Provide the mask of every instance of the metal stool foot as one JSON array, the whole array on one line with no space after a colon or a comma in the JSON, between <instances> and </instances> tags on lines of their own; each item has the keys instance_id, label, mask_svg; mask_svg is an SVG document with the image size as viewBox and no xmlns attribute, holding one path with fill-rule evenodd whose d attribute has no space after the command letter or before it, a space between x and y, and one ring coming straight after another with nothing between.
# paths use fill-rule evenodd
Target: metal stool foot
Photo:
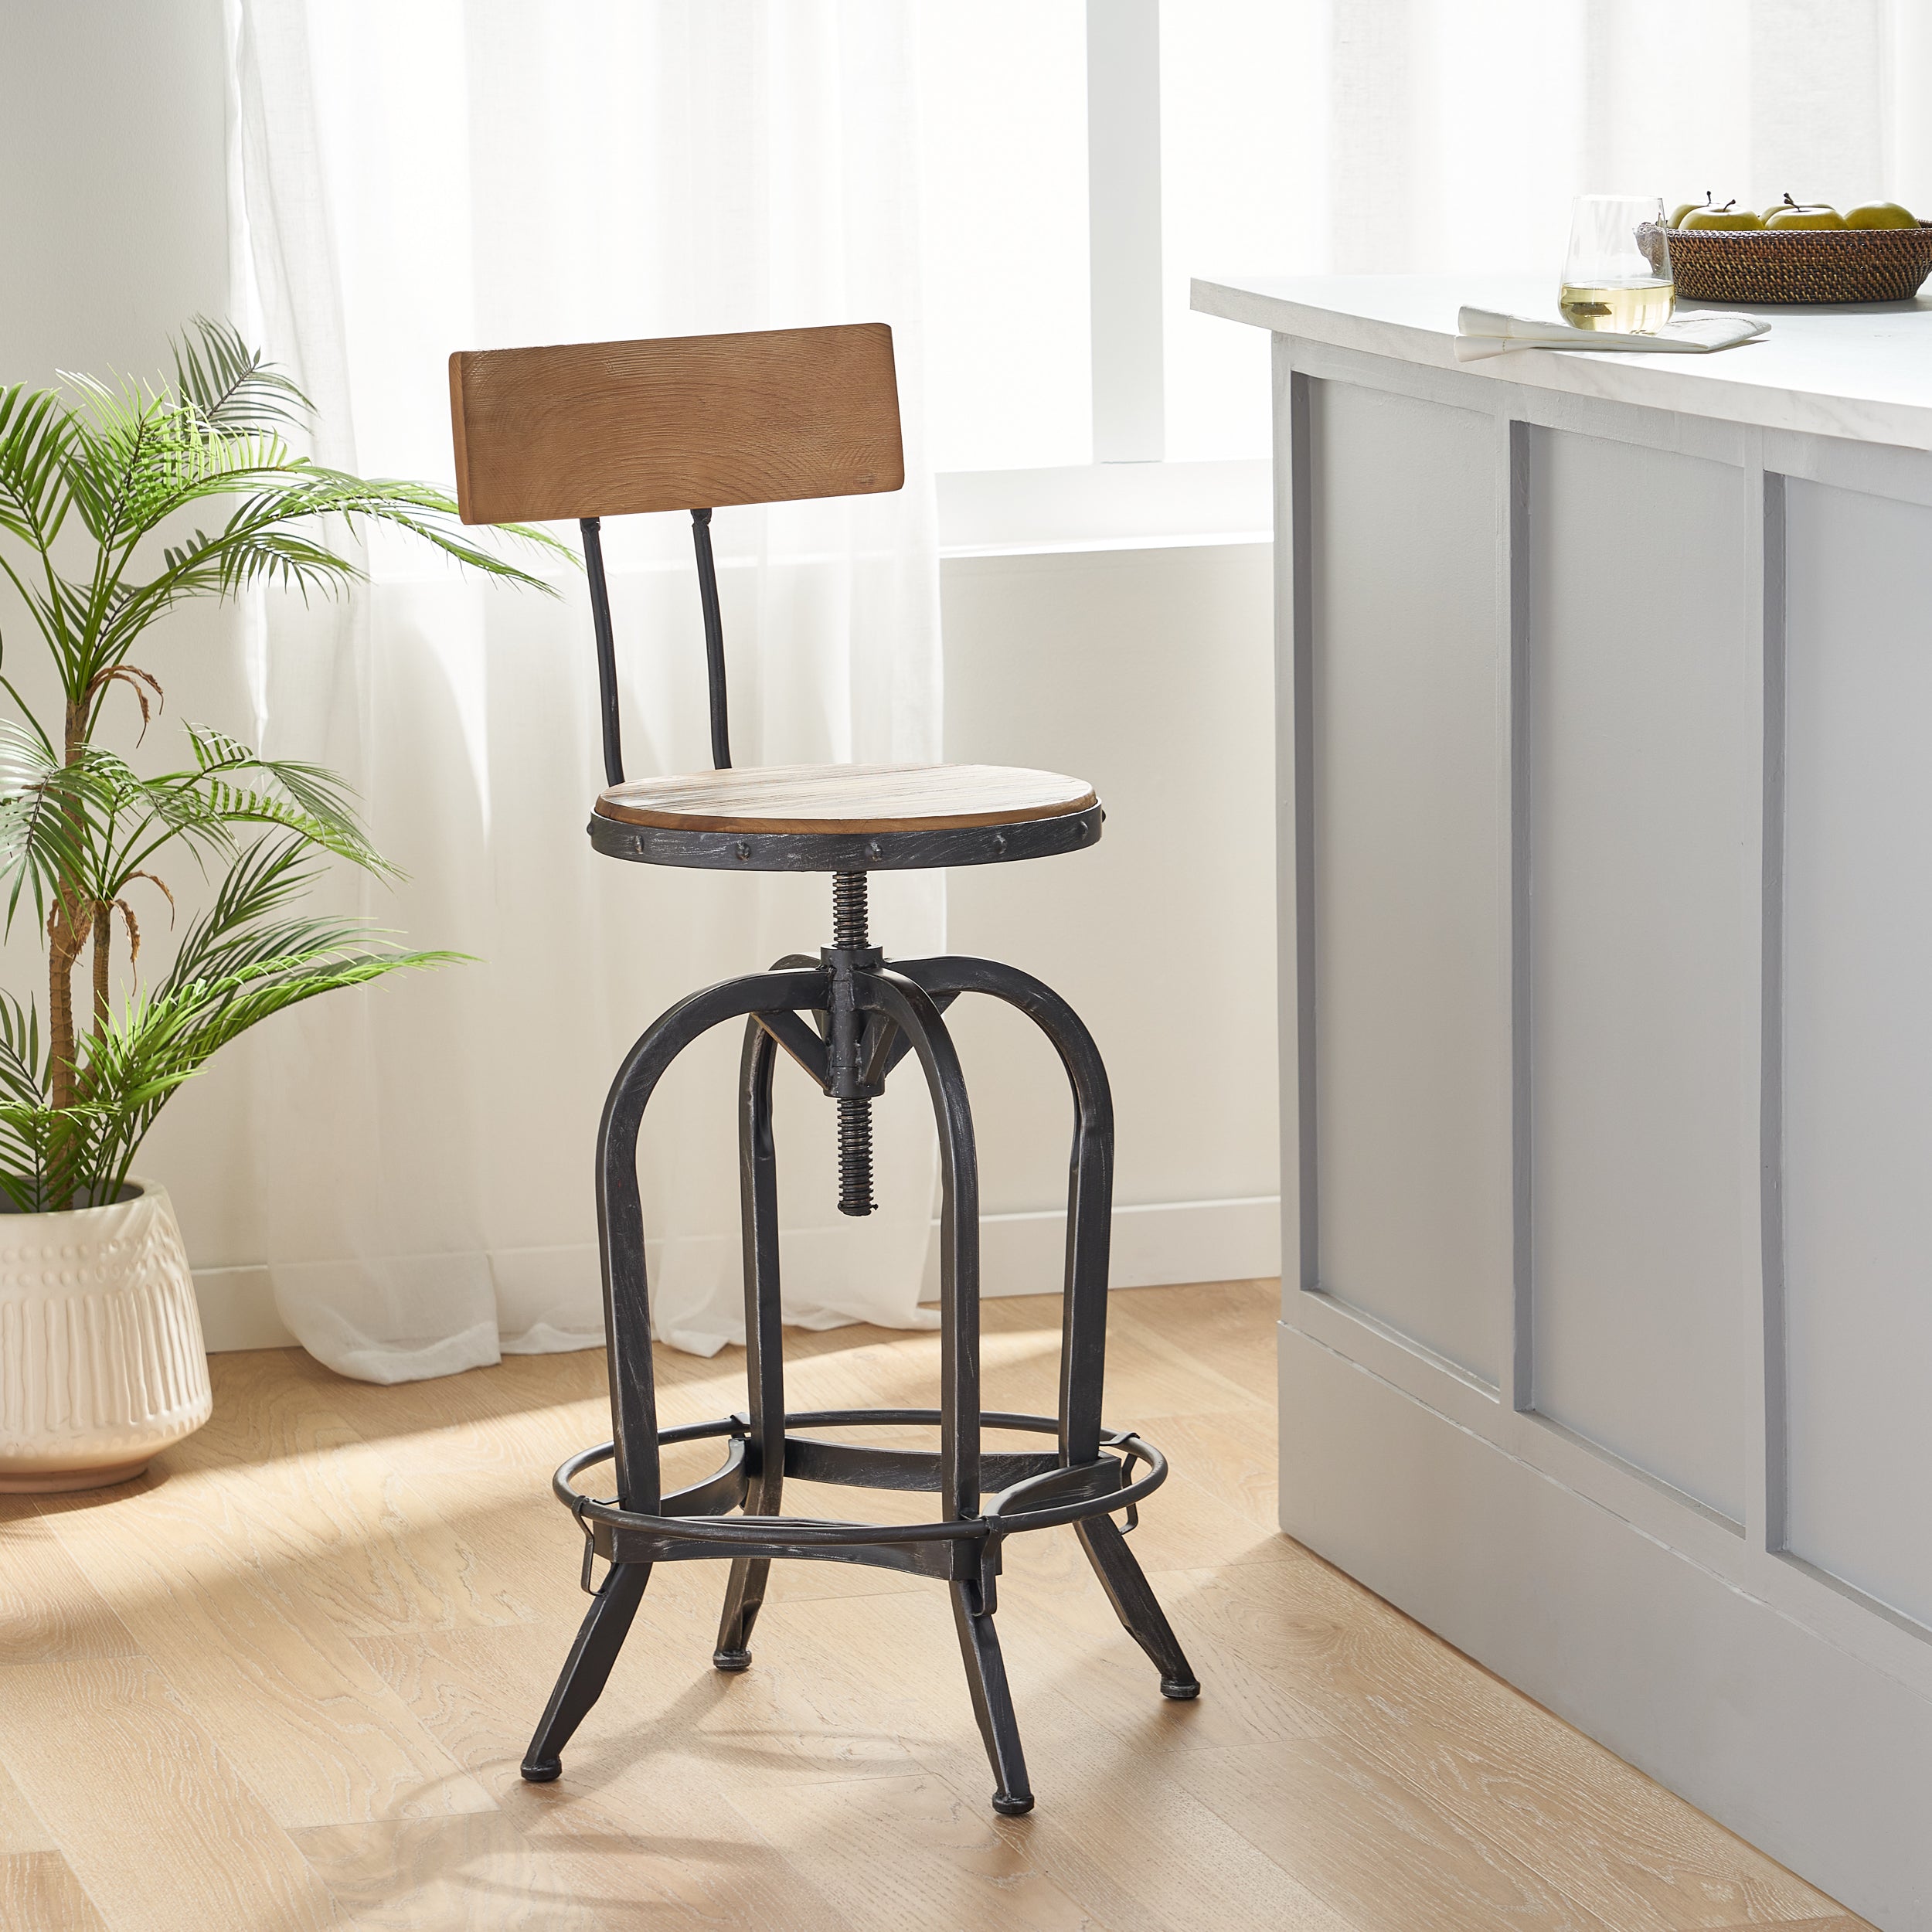
<instances>
[{"instance_id":1,"label":"metal stool foot","mask_svg":"<svg viewBox=\"0 0 1932 1932\"><path fill-rule=\"evenodd\" d=\"M521 1767L522 1777L532 1783L554 1781L561 1774L561 1750L603 1691L642 1597L651 1567L647 1563L614 1566L593 1600Z\"/></svg>"},{"instance_id":2,"label":"metal stool foot","mask_svg":"<svg viewBox=\"0 0 1932 1932\"><path fill-rule=\"evenodd\" d=\"M992 1800L995 1810L1004 1815L1019 1816L1031 1810L1034 1804L1002 1653L992 1615L983 1609L978 1584L956 1580L950 1585L954 1617L974 1710L997 1784Z\"/></svg>"},{"instance_id":3,"label":"metal stool foot","mask_svg":"<svg viewBox=\"0 0 1932 1932\"><path fill-rule=\"evenodd\" d=\"M1159 1669L1161 1695L1172 1701L1185 1702L1198 1697L1201 1687L1166 1617L1117 1525L1111 1516L1097 1515L1076 1524L1077 1535L1100 1582L1122 1624Z\"/></svg>"},{"instance_id":4,"label":"metal stool foot","mask_svg":"<svg viewBox=\"0 0 1932 1932\"><path fill-rule=\"evenodd\" d=\"M753 1658L748 1643L765 1594L770 1566L768 1560L736 1558L732 1560L713 1658L714 1667L721 1672L736 1674L748 1668ZM762 1502L755 1513L767 1513Z\"/></svg>"}]
</instances>

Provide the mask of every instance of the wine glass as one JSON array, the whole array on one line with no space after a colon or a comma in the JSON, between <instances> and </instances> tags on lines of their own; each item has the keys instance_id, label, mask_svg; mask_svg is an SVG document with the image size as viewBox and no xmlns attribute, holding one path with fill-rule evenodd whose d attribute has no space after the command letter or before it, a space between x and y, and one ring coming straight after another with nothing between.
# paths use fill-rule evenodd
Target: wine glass
<instances>
[{"instance_id":1,"label":"wine glass","mask_svg":"<svg viewBox=\"0 0 1932 1932\"><path fill-rule=\"evenodd\" d=\"M1565 321L1580 328L1655 334L1669 320L1674 309L1675 292L1661 197L1637 196L1584 196L1573 201L1568 247L1560 287L1559 306Z\"/></svg>"}]
</instances>

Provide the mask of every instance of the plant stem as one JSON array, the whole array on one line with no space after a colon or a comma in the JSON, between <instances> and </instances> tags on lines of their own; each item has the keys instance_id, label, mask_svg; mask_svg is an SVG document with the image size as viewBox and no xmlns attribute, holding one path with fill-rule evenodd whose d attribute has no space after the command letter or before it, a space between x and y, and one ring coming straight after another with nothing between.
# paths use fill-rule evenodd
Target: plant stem
<instances>
[{"instance_id":1,"label":"plant stem","mask_svg":"<svg viewBox=\"0 0 1932 1932\"><path fill-rule=\"evenodd\" d=\"M64 889L60 894L49 924L49 1074L51 1104L56 1110L71 1107L75 1101L77 1044L73 1002L72 976L83 946L83 929Z\"/></svg>"},{"instance_id":2,"label":"plant stem","mask_svg":"<svg viewBox=\"0 0 1932 1932\"><path fill-rule=\"evenodd\" d=\"M49 921L49 1081L52 1104L56 1109L71 1107L76 1100L77 1046L71 980L87 936L86 900L77 880L62 879L56 893L55 909ZM84 700L70 698L65 709L65 763L70 767L79 762L87 739L87 706ZM77 821L79 812L70 807Z\"/></svg>"},{"instance_id":3,"label":"plant stem","mask_svg":"<svg viewBox=\"0 0 1932 1932\"><path fill-rule=\"evenodd\" d=\"M94 1001L93 1031L97 1036L106 1032L111 1020L111 952L113 907L107 901L96 901L93 912L91 962Z\"/></svg>"}]
</instances>

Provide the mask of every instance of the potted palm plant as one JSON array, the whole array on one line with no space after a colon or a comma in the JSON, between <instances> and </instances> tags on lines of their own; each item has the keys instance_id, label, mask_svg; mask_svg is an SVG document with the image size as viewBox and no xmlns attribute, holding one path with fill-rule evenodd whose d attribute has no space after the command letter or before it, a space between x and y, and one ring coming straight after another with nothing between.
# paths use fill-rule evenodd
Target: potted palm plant
<instances>
[{"instance_id":1,"label":"potted palm plant","mask_svg":"<svg viewBox=\"0 0 1932 1932\"><path fill-rule=\"evenodd\" d=\"M12 593L0 598L0 879L9 933L30 913L46 951L46 1002L0 990L0 1490L83 1488L125 1479L209 1417L209 1383L185 1253L165 1189L131 1171L144 1137L171 1096L224 1044L270 1015L325 992L453 957L397 947L366 923L299 909L322 867L338 862L386 874L340 781L313 764L266 757L219 729L189 723L175 768L145 774L102 740L114 709L144 745L165 700L158 674L133 656L176 604L263 586L333 594L360 574L338 538L374 522L402 529L488 575L549 587L468 538L446 495L423 482L362 478L307 461L285 439L310 413L301 393L228 326L200 319L175 352L173 380L146 385L65 377L62 389L0 389L0 565ZM158 970L143 933L162 915L172 930L172 957ZM39 670L28 674L5 650L23 630L42 646ZM201 909L188 917L184 859L209 886ZM192 526L198 505L226 510L209 529ZM22 687L49 690L38 709Z\"/></svg>"}]
</instances>

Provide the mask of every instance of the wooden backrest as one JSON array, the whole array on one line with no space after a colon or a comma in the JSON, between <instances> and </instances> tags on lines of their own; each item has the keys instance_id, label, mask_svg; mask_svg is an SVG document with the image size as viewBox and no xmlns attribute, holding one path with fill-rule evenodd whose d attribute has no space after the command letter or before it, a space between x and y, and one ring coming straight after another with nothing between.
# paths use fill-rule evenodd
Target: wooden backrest
<instances>
[{"instance_id":1,"label":"wooden backrest","mask_svg":"<svg viewBox=\"0 0 1932 1932\"><path fill-rule=\"evenodd\" d=\"M694 337L455 352L449 363L459 506L465 524L546 521L891 491L904 480L891 328L877 323Z\"/></svg>"}]
</instances>

